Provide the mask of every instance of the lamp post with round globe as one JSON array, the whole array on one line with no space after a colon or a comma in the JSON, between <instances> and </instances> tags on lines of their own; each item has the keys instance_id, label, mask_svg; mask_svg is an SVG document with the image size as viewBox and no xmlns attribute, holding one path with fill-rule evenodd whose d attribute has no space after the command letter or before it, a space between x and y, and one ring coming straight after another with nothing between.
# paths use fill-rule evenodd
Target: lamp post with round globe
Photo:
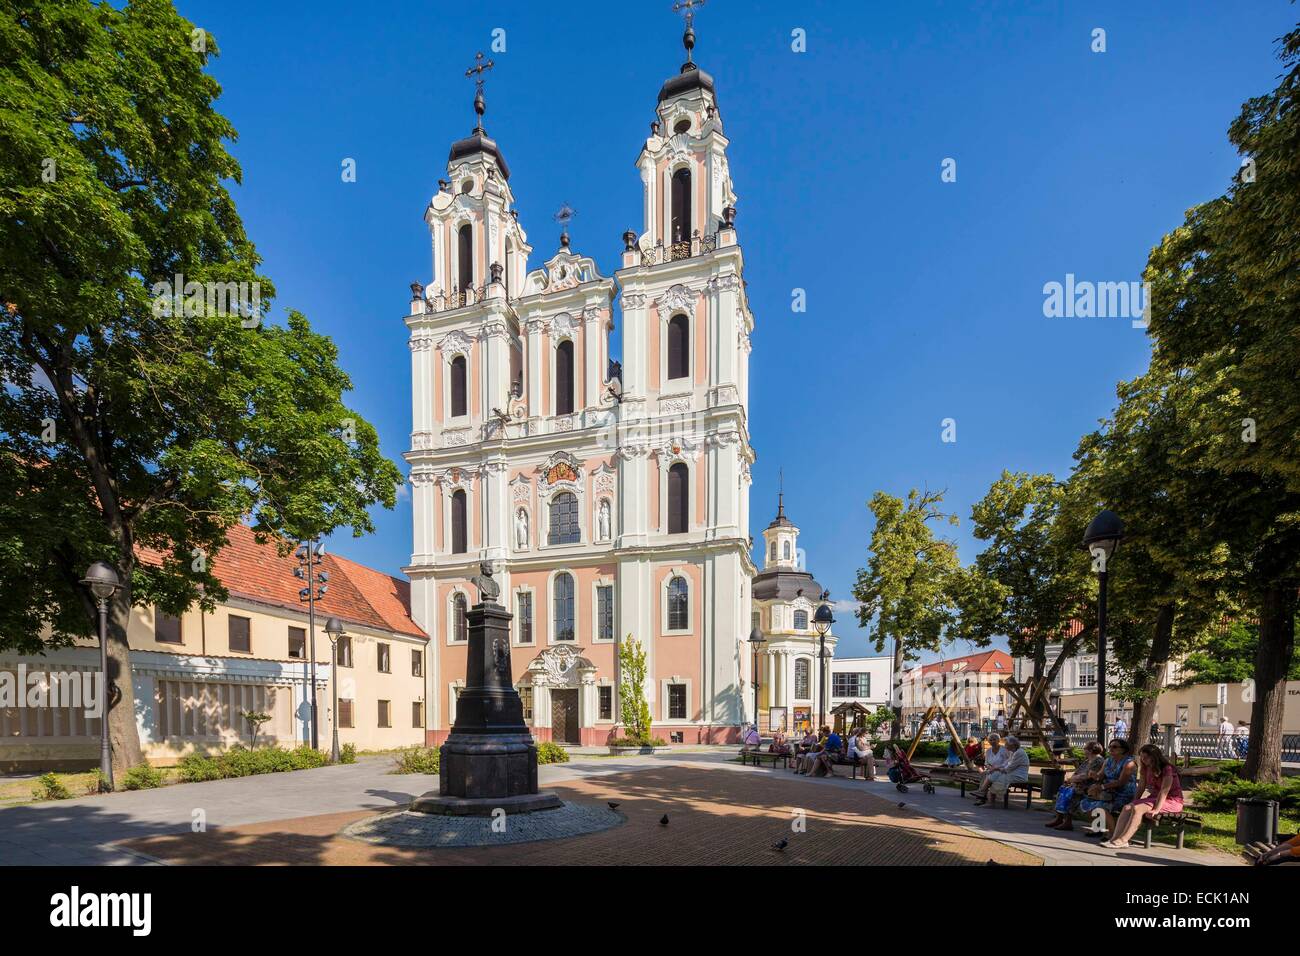
<instances>
[{"instance_id":1,"label":"lamp post with round globe","mask_svg":"<svg viewBox=\"0 0 1300 956\"><path fill-rule=\"evenodd\" d=\"M109 734L109 682L107 640L107 622L108 602L120 587L120 579L114 568L102 561L96 561L88 569L81 583L87 587L95 598L98 614L98 631L101 663L100 768L108 790L114 789L114 783Z\"/></svg>"}]
</instances>

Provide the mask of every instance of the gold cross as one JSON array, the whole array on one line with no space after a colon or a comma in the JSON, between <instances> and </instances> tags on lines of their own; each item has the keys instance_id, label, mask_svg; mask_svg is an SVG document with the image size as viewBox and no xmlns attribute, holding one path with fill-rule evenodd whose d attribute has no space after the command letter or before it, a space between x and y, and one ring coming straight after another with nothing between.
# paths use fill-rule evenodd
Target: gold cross
<instances>
[{"instance_id":1,"label":"gold cross","mask_svg":"<svg viewBox=\"0 0 1300 956\"><path fill-rule=\"evenodd\" d=\"M465 71L465 77L474 77L476 85L476 90L481 91L483 88L484 80L482 74L488 70L492 69L495 63L490 58L484 62L484 54L480 51L475 54L475 65Z\"/></svg>"}]
</instances>

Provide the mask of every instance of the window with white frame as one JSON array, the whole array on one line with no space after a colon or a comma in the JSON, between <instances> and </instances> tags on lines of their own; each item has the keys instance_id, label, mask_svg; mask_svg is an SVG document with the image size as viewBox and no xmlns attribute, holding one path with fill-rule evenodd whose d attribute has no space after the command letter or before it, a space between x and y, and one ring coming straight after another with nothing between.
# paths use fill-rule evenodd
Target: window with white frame
<instances>
[{"instance_id":1,"label":"window with white frame","mask_svg":"<svg viewBox=\"0 0 1300 956\"><path fill-rule=\"evenodd\" d=\"M810 700L810 661L805 658L798 658L795 662L795 698L799 700Z\"/></svg>"},{"instance_id":2,"label":"window with white frame","mask_svg":"<svg viewBox=\"0 0 1300 956\"><path fill-rule=\"evenodd\" d=\"M519 644L533 644L534 640L533 633L533 597L531 592L519 592L516 597L516 639Z\"/></svg>"},{"instance_id":3,"label":"window with white frame","mask_svg":"<svg viewBox=\"0 0 1300 956\"><path fill-rule=\"evenodd\" d=\"M613 641L614 635L613 592L612 585L598 585L596 592L597 639Z\"/></svg>"},{"instance_id":4,"label":"window with white frame","mask_svg":"<svg viewBox=\"0 0 1300 956\"><path fill-rule=\"evenodd\" d=\"M870 673L864 672L838 672L832 674L832 696L838 698L866 698L870 696Z\"/></svg>"},{"instance_id":5,"label":"window with white frame","mask_svg":"<svg viewBox=\"0 0 1300 956\"><path fill-rule=\"evenodd\" d=\"M468 623L467 616L468 606L466 596L462 593L458 593L454 596L452 609L453 619L453 642L464 642L468 640Z\"/></svg>"},{"instance_id":6,"label":"window with white frame","mask_svg":"<svg viewBox=\"0 0 1300 956\"><path fill-rule=\"evenodd\" d=\"M549 507L548 543L552 545L576 543L580 542L580 533L578 503L577 496L569 492L561 492L551 500Z\"/></svg>"},{"instance_id":7,"label":"window with white frame","mask_svg":"<svg viewBox=\"0 0 1300 956\"><path fill-rule=\"evenodd\" d=\"M572 576L566 572L561 572L555 576L553 583L553 640L558 641L573 641L575 637L574 581Z\"/></svg>"},{"instance_id":8,"label":"window with white frame","mask_svg":"<svg viewBox=\"0 0 1300 956\"><path fill-rule=\"evenodd\" d=\"M793 614L793 626L795 630L807 630L808 626L808 614L806 610L795 610Z\"/></svg>"},{"instance_id":9,"label":"window with white frame","mask_svg":"<svg viewBox=\"0 0 1300 956\"><path fill-rule=\"evenodd\" d=\"M1097 682L1097 665L1095 661L1079 661L1077 665L1078 678L1077 682L1077 686L1082 687L1095 687Z\"/></svg>"},{"instance_id":10,"label":"window with white frame","mask_svg":"<svg viewBox=\"0 0 1300 956\"><path fill-rule=\"evenodd\" d=\"M667 590L667 628L671 631L684 631L689 629L689 586L686 578L680 575L675 575L669 580Z\"/></svg>"},{"instance_id":11,"label":"window with white frame","mask_svg":"<svg viewBox=\"0 0 1300 956\"><path fill-rule=\"evenodd\" d=\"M597 687L598 697L598 720L609 721L613 719L613 689L612 685L601 685Z\"/></svg>"},{"instance_id":12,"label":"window with white frame","mask_svg":"<svg viewBox=\"0 0 1300 956\"><path fill-rule=\"evenodd\" d=\"M530 685L521 685L518 689L519 694L523 708L523 718L526 724L531 724L533 717L534 693L534 688Z\"/></svg>"},{"instance_id":13,"label":"window with white frame","mask_svg":"<svg viewBox=\"0 0 1300 956\"><path fill-rule=\"evenodd\" d=\"M667 720L686 720L688 716L687 685L683 683L668 683L667 688L667 699L668 709Z\"/></svg>"}]
</instances>

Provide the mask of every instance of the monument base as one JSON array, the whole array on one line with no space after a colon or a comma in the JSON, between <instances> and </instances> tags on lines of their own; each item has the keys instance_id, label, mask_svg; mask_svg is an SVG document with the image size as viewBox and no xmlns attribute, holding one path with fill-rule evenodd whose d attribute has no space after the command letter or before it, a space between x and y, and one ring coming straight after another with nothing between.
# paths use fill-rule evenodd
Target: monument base
<instances>
[{"instance_id":1,"label":"monument base","mask_svg":"<svg viewBox=\"0 0 1300 956\"><path fill-rule=\"evenodd\" d=\"M557 809L565 805L553 791L543 791L513 796L466 798L430 793L421 796L410 803L410 809L417 812L450 816L490 816L499 809L510 815Z\"/></svg>"}]
</instances>

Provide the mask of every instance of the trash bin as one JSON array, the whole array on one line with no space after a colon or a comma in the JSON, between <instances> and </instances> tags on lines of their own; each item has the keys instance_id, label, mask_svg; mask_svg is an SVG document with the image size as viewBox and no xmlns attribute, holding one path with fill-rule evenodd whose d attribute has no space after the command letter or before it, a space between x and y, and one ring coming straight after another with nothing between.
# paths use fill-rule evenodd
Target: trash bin
<instances>
[{"instance_id":1,"label":"trash bin","mask_svg":"<svg viewBox=\"0 0 1300 956\"><path fill-rule=\"evenodd\" d=\"M1272 843L1276 841L1278 818L1278 801L1257 798L1238 798L1236 802L1236 824L1235 839L1238 844L1245 845L1256 843Z\"/></svg>"},{"instance_id":2,"label":"trash bin","mask_svg":"<svg viewBox=\"0 0 1300 956\"><path fill-rule=\"evenodd\" d=\"M1058 768L1043 768L1041 772L1041 795L1044 800L1054 800L1065 779L1065 771Z\"/></svg>"}]
</instances>

